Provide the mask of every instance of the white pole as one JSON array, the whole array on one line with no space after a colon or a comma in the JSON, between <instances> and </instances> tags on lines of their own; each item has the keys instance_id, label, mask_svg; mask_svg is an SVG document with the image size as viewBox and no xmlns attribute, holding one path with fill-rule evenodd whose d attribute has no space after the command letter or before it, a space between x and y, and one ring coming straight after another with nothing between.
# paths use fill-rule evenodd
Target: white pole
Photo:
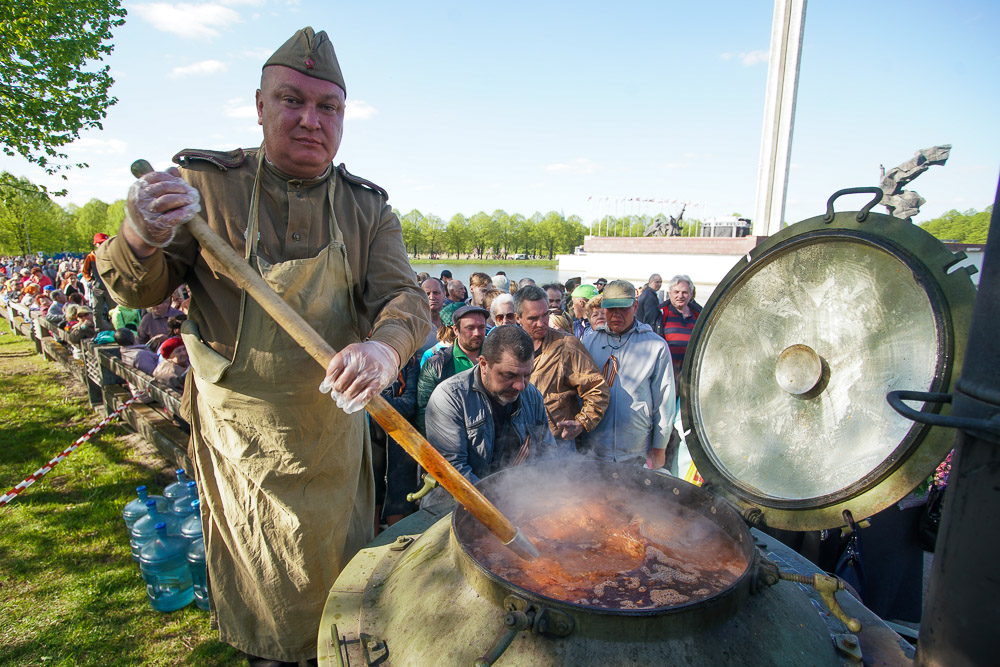
<instances>
[{"instance_id":1,"label":"white pole","mask_svg":"<svg viewBox=\"0 0 1000 667\"><path fill-rule=\"evenodd\" d=\"M806 0L775 0L770 51L756 201L753 223L754 233L772 235L781 230L786 200L788 174L806 8Z\"/></svg>"}]
</instances>

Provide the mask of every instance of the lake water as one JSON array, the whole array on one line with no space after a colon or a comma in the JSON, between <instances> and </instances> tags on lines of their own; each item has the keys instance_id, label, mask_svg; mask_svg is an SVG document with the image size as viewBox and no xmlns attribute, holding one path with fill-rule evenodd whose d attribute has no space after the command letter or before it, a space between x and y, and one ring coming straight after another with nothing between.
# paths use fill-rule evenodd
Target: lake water
<instances>
[{"instance_id":1,"label":"lake water","mask_svg":"<svg viewBox=\"0 0 1000 667\"><path fill-rule=\"evenodd\" d=\"M440 276L442 270L447 269L451 271L454 278L459 279L468 287L470 274L477 272L483 272L493 277L499 270L503 270L509 279L518 280L526 277L535 280L538 285L542 285L553 282L565 283L568 279L580 276L571 272L561 272L554 268L547 268L516 261L501 264L497 263L483 264L460 264L450 265L444 262L412 264L414 272L426 272L434 277Z\"/></svg>"}]
</instances>

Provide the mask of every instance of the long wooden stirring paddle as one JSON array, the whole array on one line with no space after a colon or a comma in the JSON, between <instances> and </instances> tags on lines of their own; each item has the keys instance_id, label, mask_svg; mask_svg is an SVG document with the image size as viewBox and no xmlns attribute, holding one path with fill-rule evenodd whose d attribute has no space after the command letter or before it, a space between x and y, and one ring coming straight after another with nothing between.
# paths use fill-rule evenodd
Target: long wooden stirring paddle
<instances>
[{"instance_id":1,"label":"long wooden stirring paddle","mask_svg":"<svg viewBox=\"0 0 1000 667\"><path fill-rule=\"evenodd\" d=\"M462 505L505 545L524 560L534 561L539 555L538 550L509 519L505 516L443 457L435 448L380 395L376 395L365 407L370 416ZM278 296L235 250L212 230L199 214L187 223L188 229L204 250L215 258L235 284L252 296L271 317L325 369L336 352L300 315ZM136 160L130 169L136 178L154 170L147 160Z\"/></svg>"}]
</instances>

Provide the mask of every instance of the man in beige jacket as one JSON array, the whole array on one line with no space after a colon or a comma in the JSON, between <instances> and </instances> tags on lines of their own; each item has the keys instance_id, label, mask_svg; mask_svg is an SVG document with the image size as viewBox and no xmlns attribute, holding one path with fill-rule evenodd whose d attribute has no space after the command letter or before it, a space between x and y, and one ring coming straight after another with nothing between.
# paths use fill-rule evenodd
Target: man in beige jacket
<instances>
[{"instance_id":1,"label":"man in beige jacket","mask_svg":"<svg viewBox=\"0 0 1000 667\"><path fill-rule=\"evenodd\" d=\"M594 429L601 420L609 402L610 390L588 351L575 336L549 328L549 299L545 291L533 284L521 288L514 296L514 307L518 323L531 337L535 349L531 382L542 394L551 430L561 451L576 451L575 441L577 437Z\"/></svg>"}]
</instances>

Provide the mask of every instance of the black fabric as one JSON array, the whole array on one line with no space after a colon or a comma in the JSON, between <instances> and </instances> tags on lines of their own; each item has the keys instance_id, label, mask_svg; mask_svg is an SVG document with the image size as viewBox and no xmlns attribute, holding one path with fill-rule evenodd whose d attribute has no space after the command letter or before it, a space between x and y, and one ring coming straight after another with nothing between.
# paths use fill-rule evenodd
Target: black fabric
<instances>
[{"instance_id":1,"label":"black fabric","mask_svg":"<svg viewBox=\"0 0 1000 667\"><path fill-rule=\"evenodd\" d=\"M406 494L415 492L420 486L418 467L414 459L372 419L369 421L372 440L373 462L376 484L376 504L382 507L381 521L392 515L408 515L417 510L417 505L406 501ZM415 417L419 371L419 359L416 354L401 369L396 381L383 391L382 395L399 414L412 423Z\"/></svg>"},{"instance_id":2,"label":"black fabric","mask_svg":"<svg viewBox=\"0 0 1000 667\"><path fill-rule=\"evenodd\" d=\"M918 539L923 551L934 553L941 518L946 487L933 487L929 493L927 501L923 508L918 523Z\"/></svg>"},{"instance_id":3,"label":"black fabric","mask_svg":"<svg viewBox=\"0 0 1000 667\"><path fill-rule=\"evenodd\" d=\"M861 555L861 543L858 531L854 530L848 537L843 551L834 568L834 574L844 580L863 601L866 596L866 578L864 565Z\"/></svg>"},{"instance_id":4,"label":"black fabric","mask_svg":"<svg viewBox=\"0 0 1000 667\"><path fill-rule=\"evenodd\" d=\"M658 293L647 287L639 297L636 315L636 319L651 326L654 332L662 335L663 331L663 320Z\"/></svg>"},{"instance_id":5,"label":"black fabric","mask_svg":"<svg viewBox=\"0 0 1000 667\"><path fill-rule=\"evenodd\" d=\"M493 459L490 468L491 473L508 467L516 456L520 446L515 433L509 426L509 418L514 408L514 403L505 406L500 404L491 397L489 399L493 419L494 437Z\"/></svg>"},{"instance_id":6,"label":"black fabric","mask_svg":"<svg viewBox=\"0 0 1000 667\"><path fill-rule=\"evenodd\" d=\"M860 567L864 574L864 591L859 591L864 605L883 619L918 623L921 619L923 583L923 551L920 545L918 527L923 508L918 507L902 510L895 505L871 517L870 526L859 530ZM841 537L838 529L823 532L804 533L765 528L763 532L773 536L811 561L825 572L837 572L839 562L843 573L859 569L848 560L847 552L849 537Z\"/></svg>"}]
</instances>

